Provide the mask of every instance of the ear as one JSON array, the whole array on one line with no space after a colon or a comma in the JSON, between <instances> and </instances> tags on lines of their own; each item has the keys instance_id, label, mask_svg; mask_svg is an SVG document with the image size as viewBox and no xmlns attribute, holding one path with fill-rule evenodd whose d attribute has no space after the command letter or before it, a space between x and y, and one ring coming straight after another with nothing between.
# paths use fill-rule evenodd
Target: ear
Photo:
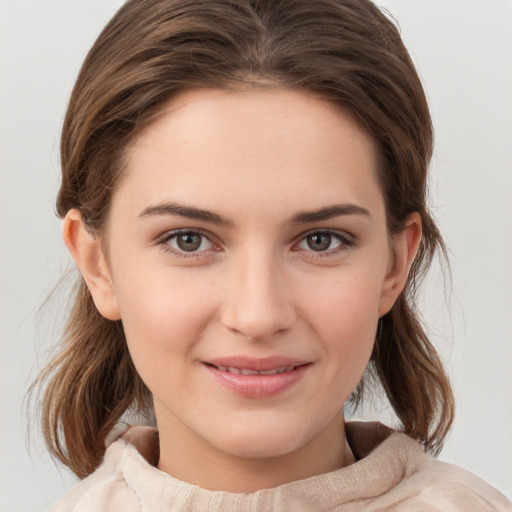
<instances>
[{"instance_id":1,"label":"ear","mask_svg":"<svg viewBox=\"0 0 512 512\"><path fill-rule=\"evenodd\" d=\"M100 240L88 231L83 220L81 213L75 209L71 209L64 218L63 233L64 242L79 268L93 298L95 304L101 315L110 320L120 320L120 314L110 274L101 246Z\"/></svg>"},{"instance_id":2,"label":"ear","mask_svg":"<svg viewBox=\"0 0 512 512\"><path fill-rule=\"evenodd\" d=\"M422 231L421 217L418 212L413 212L407 217L404 229L393 236L393 246L391 258L391 263L384 281L382 292L379 304L379 317L385 315L391 308L404 288L409 274L410 269L418 250L421 241Z\"/></svg>"}]
</instances>

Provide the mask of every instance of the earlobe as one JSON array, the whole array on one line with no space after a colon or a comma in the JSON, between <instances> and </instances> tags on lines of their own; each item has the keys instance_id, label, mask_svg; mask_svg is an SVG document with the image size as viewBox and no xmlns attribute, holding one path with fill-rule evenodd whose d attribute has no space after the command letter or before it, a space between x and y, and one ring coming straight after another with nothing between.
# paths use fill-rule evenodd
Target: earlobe
<instances>
[{"instance_id":1,"label":"earlobe","mask_svg":"<svg viewBox=\"0 0 512 512\"><path fill-rule=\"evenodd\" d=\"M63 227L63 236L65 244L76 263L88 287L97 308L101 315L110 320L120 320L120 314L109 270L101 246L100 240L88 231L83 221L81 213L77 209L72 209L65 215Z\"/></svg>"},{"instance_id":2,"label":"earlobe","mask_svg":"<svg viewBox=\"0 0 512 512\"><path fill-rule=\"evenodd\" d=\"M404 288L408 278L409 272L417 253L421 242L422 230L421 218L418 212L413 212L406 218L405 227L400 233L393 235L393 251L392 264L384 280L380 303L379 304L379 317L385 315L391 308Z\"/></svg>"}]
</instances>

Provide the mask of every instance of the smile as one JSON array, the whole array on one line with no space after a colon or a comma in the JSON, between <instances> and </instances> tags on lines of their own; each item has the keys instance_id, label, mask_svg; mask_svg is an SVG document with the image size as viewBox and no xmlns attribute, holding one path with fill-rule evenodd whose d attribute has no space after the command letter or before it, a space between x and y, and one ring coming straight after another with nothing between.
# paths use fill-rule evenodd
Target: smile
<instances>
[{"instance_id":1,"label":"smile","mask_svg":"<svg viewBox=\"0 0 512 512\"><path fill-rule=\"evenodd\" d=\"M269 370L263 370L259 371L252 369L221 366L217 366L217 370L228 372L233 374L242 375L273 375L280 374L294 370L295 366L289 366L281 367Z\"/></svg>"},{"instance_id":2,"label":"smile","mask_svg":"<svg viewBox=\"0 0 512 512\"><path fill-rule=\"evenodd\" d=\"M204 362L203 366L207 369L209 374L224 390L246 398L259 399L274 397L290 389L300 382L313 363L295 359L278 357L263 359L238 358L234 357Z\"/></svg>"}]
</instances>

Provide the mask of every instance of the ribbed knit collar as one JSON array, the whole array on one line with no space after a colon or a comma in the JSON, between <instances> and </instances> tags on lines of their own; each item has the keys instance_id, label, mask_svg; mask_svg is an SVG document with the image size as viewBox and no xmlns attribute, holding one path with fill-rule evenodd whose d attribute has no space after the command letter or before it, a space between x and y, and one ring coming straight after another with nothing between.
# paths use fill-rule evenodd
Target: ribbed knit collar
<instances>
[{"instance_id":1,"label":"ribbed knit collar","mask_svg":"<svg viewBox=\"0 0 512 512\"><path fill-rule=\"evenodd\" d=\"M210 510L228 510L232 512L246 512L286 510L295 512L308 511L331 511L348 504L382 495L398 485L400 481L425 467L429 460L418 443L414 441L404 434L395 433L379 445L366 457L347 467L335 471L282 485L278 487L249 493L234 493L206 490L194 485L181 481L159 470L147 462L139 453L135 447L123 439L119 439L110 446L106 453L104 462L109 472L126 481L127 486L136 494L141 504L141 509L147 511L166 510L196 512L202 512Z\"/></svg>"}]
</instances>

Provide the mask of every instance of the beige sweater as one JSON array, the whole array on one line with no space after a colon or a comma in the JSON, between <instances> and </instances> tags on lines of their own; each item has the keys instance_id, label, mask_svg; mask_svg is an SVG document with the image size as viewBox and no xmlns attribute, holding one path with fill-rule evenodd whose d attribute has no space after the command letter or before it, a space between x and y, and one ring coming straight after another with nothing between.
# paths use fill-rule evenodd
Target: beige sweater
<instances>
[{"instance_id":1,"label":"beige sweater","mask_svg":"<svg viewBox=\"0 0 512 512\"><path fill-rule=\"evenodd\" d=\"M211 511L234 512L257 511L268 512L337 511L341 512L364 511L463 512L512 511L512 504L500 493L471 473L452 465L431 459L423 451L419 444L403 434L396 433L376 447L368 456L348 467L329 473L248 494L239 494L217 491L209 491L178 480L154 467L127 440L119 439L110 446L100 467L51 508L49 512L146 512L173 511L202 512Z\"/></svg>"}]
</instances>

